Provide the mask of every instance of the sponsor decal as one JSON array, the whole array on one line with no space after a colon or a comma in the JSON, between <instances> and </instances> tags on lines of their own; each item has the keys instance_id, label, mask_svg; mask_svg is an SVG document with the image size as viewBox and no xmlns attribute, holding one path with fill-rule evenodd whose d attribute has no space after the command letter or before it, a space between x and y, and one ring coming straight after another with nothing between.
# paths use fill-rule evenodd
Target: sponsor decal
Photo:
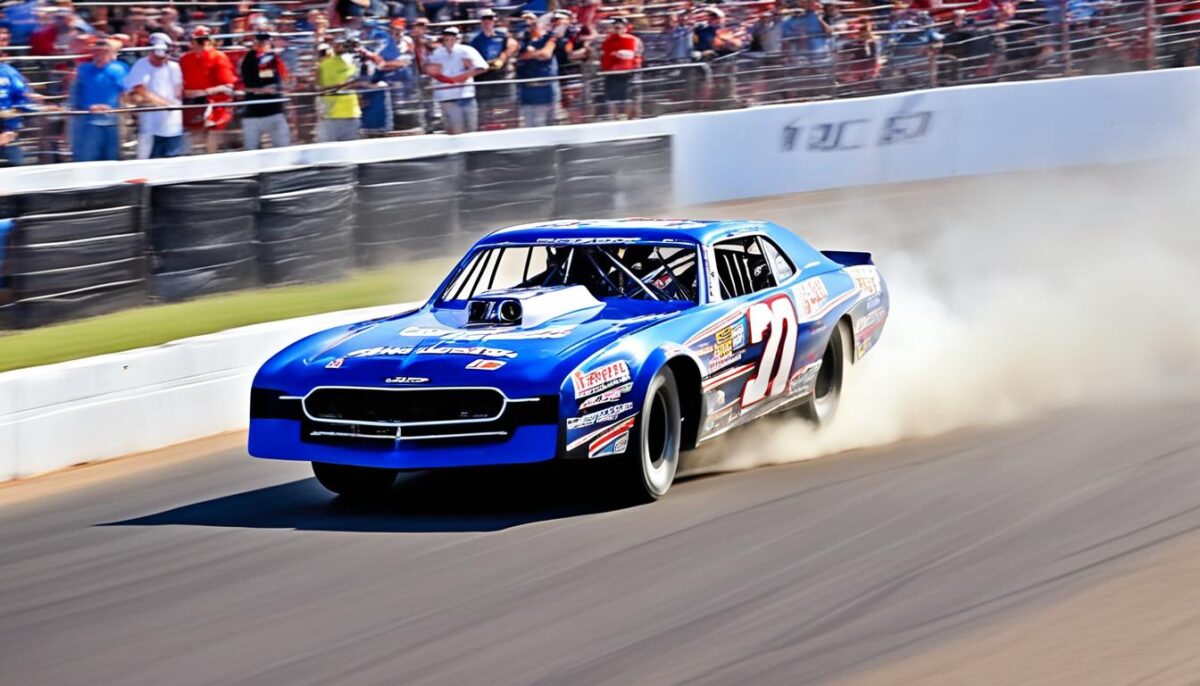
<instances>
[{"instance_id":1,"label":"sponsor decal","mask_svg":"<svg viewBox=\"0 0 1200 686\"><path fill-rule=\"evenodd\" d=\"M494 328L462 330L431 327L407 327L400 332L400 336L428 338L435 337L450 341L528 340L555 339L562 338L570 334L576 325L560 325L539 329L520 331L515 331L510 328Z\"/></svg>"},{"instance_id":2,"label":"sponsor decal","mask_svg":"<svg viewBox=\"0 0 1200 686\"><path fill-rule=\"evenodd\" d=\"M714 372L728 366L741 359L741 352L745 345L745 327L740 321L732 325L716 331L712 354L708 363L710 372Z\"/></svg>"},{"instance_id":3,"label":"sponsor decal","mask_svg":"<svg viewBox=\"0 0 1200 686\"><path fill-rule=\"evenodd\" d=\"M821 277L813 277L802 282L793 288L797 305L806 317L811 317L820 310L821 305L829 296L828 291Z\"/></svg>"},{"instance_id":4,"label":"sponsor decal","mask_svg":"<svg viewBox=\"0 0 1200 686\"><path fill-rule=\"evenodd\" d=\"M341 367L344 363L344 357L339 357L330 361L324 368L331 369L336 369Z\"/></svg>"},{"instance_id":5,"label":"sponsor decal","mask_svg":"<svg viewBox=\"0 0 1200 686\"><path fill-rule=\"evenodd\" d=\"M382 346L357 350L347 353L346 357L364 358L369 357L403 356L411 354L424 355L448 355L446 354L512 358L517 357L517 353L510 350L477 346L447 346L440 344L415 348L411 346Z\"/></svg>"},{"instance_id":6,"label":"sponsor decal","mask_svg":"<svg viewBox=\"0 0 1200 686\"><path fill-rule=\"evenodd\" d=\"M517 353L510 350L477 346L468 347L448 346L438 345L423 347L416 350L416 354L437 354L441 355L450 354L456 354L498 358L517 358Z\"/></svg>"},{"instance_id":7,"label":"sponsor decal","mask_svg":"<svg viewBox=\"0 0 1200 686\"><path fill-rule=\"evenodd\" d=\"M871 265L855 265L845 268L845 272L852 278L859 291L865 296L873 296L877 294L881 291L881 284L877 269Z\"/></svg>"},{"instance_id":8,"label":"sponsor decal","mask_svg":"<svg viewBox=\"0 0 1200 686\"><path fill-rule=\"evenodd\" d=\"M384 380L385 383L392 384L420 384L427 383L430 379L423 377L415 377L398 376L394 377L390 377Z\"/></svg>"},{"instance_id":9,"label":"sponsor decal","mask_svg":"<svg viewBox=\"0 0 1200 686\"><path fill-rule=\"evenodd\" d=\"M623 414L632 410L634 406L630 401L578 417L566 419L566 425L568 430L572 430L592 426L598 423L614 419Z\"/></svg>"},{"instance_id":10,"label":"sponsor decal","mask_svg":"<svg viewBox=\"0 0 1200 686\"><path fill-rule=\"evenodd\" d=\"M413 351L413 347L378 346L372 348L360 349L347 353L346 357L362 358L369 357L396 356L410 355Z\"/></svg>"},{"instance_id":11,"label":"sponsor decal","mask_svg":"<svg viewBox=\"0 0 1200 686\"><path fill-rule=\"evenodd\" d=\"M621 386L603 392L586 399L582 401L579 405L580 410L601 405L619 400L623 395L632 389L632 383L628 383Z\"/></svg>"},{"instance_id":12,"label":"sponsor decal","mask_svg":"<svg viewBox=\"0 0 1200 686\"><path fill-rule=\"evenodd\" d=\"M594 434L595 438L588 443L588 458L593 458L607 455L622 454L627 448L630 434L635 422L635 417L629 417L601 430Z\"/></svg>"},{"instance_id":13,"label":"sponsor decal","mask_svg":"<svg viewBox=\"0 0 1200 686\"><path fill-rule=\"evenodd\" d=\"M625 360L619 360L586 372L577 369L570 375L577 399L585 397L631 381L629 368Z\"/></svg>"},{"instance_id":14,"label":"sponsor decal","mask_svg":"<svg viewBox=\"0 0 1200 686\"><path fill-rule=\"evenodd\" d=\"M818 153L851 150L873 147L884 147L896 144L920 141L930 130L934 112L928 111L902 112L885 117L880 121L864 118L807 123L801 118L792 121L783 128L782 149L786 152L805 150Z\"/></svg>"},{"instance_id":15,"label":"sponsor decal","mask_svg":"<svg viewBox=\"0 0 1200 686\"><path fill-rule=\"evenodd\" d=\"M799 396L808 395L812 393L821 363L821 360L801 368L793 375L789 383L789 394Z\"/></svg>"},{"instance_id":16,"label":"sponsor decal","mask_svg":"<svg viewBox=\"0 0 1200 686\"><path fill-rule=\"evenodd\" d=\"M570 451L586 444L593 444L608 437L608 434L618 435L622 430L627 430L633 426L636 418L635 415L627 418L615 421L611 424L598 428L568 443L566 449Z\"/></svg>"},{"instance_id":17,"label":"sponsor decal","mask_svg":"<svg viewBox=\"0 0 1200 686\"><path fill-rule=\"evenodd\" d=\"M622 238L618 237L584 238L578 238L557 237L553 238L540 238L536 240L538 244L590 245L601 244L618 244L639 242L642 239L635 237Z\"/></svg>"},{"instance_id":18,"label":"sponsor decal","mask_svg":"<svg viewBox=\"0 0 1200 686\"><path fill-rule=\"evenodd\" d=\"M880 309L876 309L857 319L853 324L853 328L856 339L860 341L868 336L884 322L886 316L884 310Z\"/></svg>"},{"instance_id":19,"label":"sponsor decal","mask_svg":"<svg viewBox=\"0 0 1200 686\"><path fill-rule=\"evenodd\" d=\"M502 367L507 363L503 360L487 359L478 359L470 361L466 366L466 369L491 371Z\"/></svg>"}]
</instances>

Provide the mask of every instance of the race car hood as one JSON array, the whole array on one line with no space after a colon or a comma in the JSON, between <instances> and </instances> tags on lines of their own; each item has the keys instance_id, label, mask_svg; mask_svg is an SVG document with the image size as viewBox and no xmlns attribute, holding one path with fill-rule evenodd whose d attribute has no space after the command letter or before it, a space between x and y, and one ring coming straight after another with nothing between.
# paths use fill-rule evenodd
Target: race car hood
<instances>
[{"instance_id":1,"label":"race car hood","mask_svg":"<svg viewBox=\"0 0 1200 686\"><path fill-rule=\"evenodd\" d=\"M620 337L685 311L689 304L621 299L600 302L597 306L526 326L494 326L466 325L466 310L427 306L413 313L323 332L285 350L264 367L255 383L302 394L319 385L394 387L411 386L495 386L513 398L556 393L566 375L582 361Z\"/></svg>"}]
</instances>

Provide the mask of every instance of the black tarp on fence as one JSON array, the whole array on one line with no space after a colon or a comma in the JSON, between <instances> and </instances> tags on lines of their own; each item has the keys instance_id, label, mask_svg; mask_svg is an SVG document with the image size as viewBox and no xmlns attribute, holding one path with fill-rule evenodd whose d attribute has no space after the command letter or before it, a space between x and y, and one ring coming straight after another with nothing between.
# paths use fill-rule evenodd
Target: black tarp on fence
<instances>
[{"instance_id":1,"label":"black tarp on fence","mask_svg":"<svg viewBox=\"0 0 1200 686\"><path fill-rule=\"evenodd\" d=\"M557 181L557 146L507 150L475 151L467 153L459 210L459 221L467 243L487 231L502 226L553 217L555 192Z\"/></svg>"},{"instance_id":2,"label":"black tarp on fence","mask_svg":"<svg viewBox=\"0 0 1200 686\"><path fill-rule=\"evenodd\" d=\"M644 215L669 206L672 195L670 139L661 137L505 150L478 151L416 159L297 168L250 177L157 185L122 184L100 188L0 197L0 219L14 217L0 279L7 277L8 290L0 290L0 326L30 326L148 303L147 290L160 300L177 300L257 285L321 281L341 277L353 263L366 266L459 253L484 232L509 225L557 218ZM151 269L144 257L151 246Z\"/></svg>"},{"instance_id":3,"label":"black tarp on fence","mask_svg":"<svg viewBox=\"0 0 1200 686\"><path fill-rule=\"evenodd\" d=\"M451 249L459 228L459 202L463 160L461 154L425 158L360 164L357 191L357 232L355 238L359 264L371 266L400 259L441 254Z\"/></svg>"},{"instance_id":4,"label":"black tarp on fence","mask_svg":"<svg viewBox=\"0 0 1200 686\"><path fill-rule=\"evenodd\" d=\"M249 287L257 283L255 217L258 207L258 180L253 177L154 186L151 192L151 240L154 264L150 290L156 297L166 300L177 300Z\"/></svg>"},{"instance_id":5,"label":"black tarp on fence","mask_svg":"<svg viewBox=\"0 0 1200 686\"><path fill-rule=\"evenodd\" d=\"M26 194L14 198L11 203L15 216L6 252L6 271L12 305L8 310L8 325L24 328L113 311L143 303L146 299L145 241L142 220L146 188L132 183L99 188Z\"/></svg>"},{"instance_id":6,"label":"black tarp on fence","mask_svg":"<svg viewBox=\"0 0 1200 686\"><path fill-rule=\"evenodd\" d=\"M258 263L264 283L277 284L326 281L342 277L351 268L354 247L355 203L357 167L350 165L322 166L262 174L259 178L260 202L256 225Z\"/></svg>"}]
</instances>

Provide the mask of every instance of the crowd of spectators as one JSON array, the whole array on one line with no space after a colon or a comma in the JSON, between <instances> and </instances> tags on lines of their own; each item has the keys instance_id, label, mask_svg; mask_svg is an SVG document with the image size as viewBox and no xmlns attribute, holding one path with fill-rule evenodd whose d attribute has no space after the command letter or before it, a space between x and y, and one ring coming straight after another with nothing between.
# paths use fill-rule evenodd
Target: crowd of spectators
<instances>
[{"instance_id":1,"label":"crowd of spectators","mask_svg":"<svg viewBox=\"0 0 1200 686\"><path fill-rule=\"evenodd\" d=\"M671 0L658 4L621 0L536 0L518 5L500 5L488 0L278 0L195 4L148 0L145 5L73 5L71 0L19 0L0 5L0 165L75 160L111 160L134 154L140 158L172 157L202 150L245 149L436 131L457 133L518 125L529 127L599 118L634 118L650 113L868 93L930 85L1196 64L1200 32L1200 0L862 0Z\"/></svg>"}]
</instances>

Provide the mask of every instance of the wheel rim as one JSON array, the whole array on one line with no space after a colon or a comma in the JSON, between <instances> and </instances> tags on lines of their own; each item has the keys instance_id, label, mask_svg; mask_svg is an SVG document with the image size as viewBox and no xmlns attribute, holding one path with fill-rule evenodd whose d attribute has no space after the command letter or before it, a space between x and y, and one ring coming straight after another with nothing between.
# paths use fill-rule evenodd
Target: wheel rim
<instances>
[{"instance_id":1,"label":"wheel rim","mask_svg":"<svg viewBox=\"0 0 1200 686\"><path fill-rule=\"evenodd\" d=\"M660 495L668 489L673 478L677 452L674 447L677 440L676 432L671 430L670 421L670 414L664 393L660 390L654 394L645 420L646 424L643 433L643 464L647 482L653 492Z\"/></svg>"}]
</instances>

